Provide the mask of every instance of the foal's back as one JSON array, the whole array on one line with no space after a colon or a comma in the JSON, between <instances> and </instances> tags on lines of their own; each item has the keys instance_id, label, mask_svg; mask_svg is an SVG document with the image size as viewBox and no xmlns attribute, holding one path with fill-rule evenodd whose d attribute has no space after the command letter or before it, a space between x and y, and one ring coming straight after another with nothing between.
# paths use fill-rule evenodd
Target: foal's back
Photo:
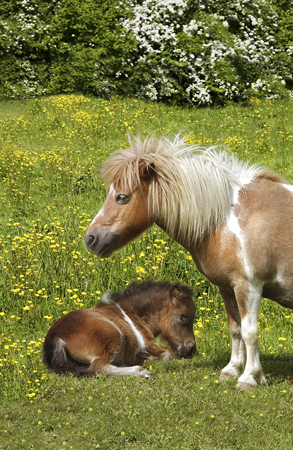
<instances>
[{"instance_id":1,"label":"foal's back","mask_svg":"<svg viewBox=\"0 0 293 450\"><path fill-rule=\"evenodd\" d=\"M44 357L44 362L50 367L48 361L52 361L52 350L57 340L65 342L67 351L74 360L82 364L90 364L93 359L98 355L103 355L106 351L109 356L109 360L113 360L113 356L116 352L116 364L124 364L129 365L134 364L136 354L144 349L139 348L137 338L132 327L125 319L122 312L116 304L111 304L107 305L102 305L97 308L72 311L65 316L57 320L49 330L46 336L43 349Z\"/></svg>"}]
</instances>

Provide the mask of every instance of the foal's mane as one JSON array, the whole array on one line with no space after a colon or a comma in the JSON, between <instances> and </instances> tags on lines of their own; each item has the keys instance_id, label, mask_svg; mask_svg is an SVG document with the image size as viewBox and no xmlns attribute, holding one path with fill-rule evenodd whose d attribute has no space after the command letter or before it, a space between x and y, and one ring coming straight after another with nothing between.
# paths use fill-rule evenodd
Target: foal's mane
<instances>
[{"instance_id":1,"label":"foal's mane","mask_svg":"<svg viewBox=\"0 0 293 450\"><path fill-rule=\"evenodd\" d=\"M102 295L96 306L97 307L113 303L119 303L125 300L135 307L143 308L154 303L158 308L158 299L169 291L172 286L174 286L185 296L191 297L195 294L191 287L182 284L178 282L172 283L169 281L164 281L156 282L151 280L147 280L140 283L135 281L128 285L124 291L118 292L109 291Z\"/></svg>"},{"instance_id":2,"label":"foal's mane","mask_svg":"<svg viewBox=\"0 0 293 450\"><path fill-rule=\"evenodd\" d=\"M149 211L155 217L155 221L171 236L184 245L188 245L193 241L202 238L204 234L212 231L225 220L230 210L233 196L233 189L243 188L244 183L257 177L261 177L280 180L276 174L255 164L251 166L247 163L224 151L217 151L216 147L203 148L197 145L192 146L187 144L178 134L173 142L166 138L157 139L150 137L143 141L138 138L129 138L130 148L116 151L102 164L101 174L107 186L113 183L114 187L119 184L119 189L134 190L141 187L140 171L143 165L150 174L149 201Z\"/></svg>"}]
</instances>

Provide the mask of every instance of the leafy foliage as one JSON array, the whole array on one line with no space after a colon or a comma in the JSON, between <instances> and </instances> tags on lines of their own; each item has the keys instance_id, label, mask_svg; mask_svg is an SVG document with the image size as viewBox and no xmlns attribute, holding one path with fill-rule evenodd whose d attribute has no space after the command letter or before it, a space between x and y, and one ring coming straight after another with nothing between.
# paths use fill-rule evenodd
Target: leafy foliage
<instances>
[{"instance_id":1,"label":"leafy foliage","mask_svg":"<svg viewBox=\"0 0 293 450\"><path fill-rule=\"evenodd\" d=\"M104 98L110 98L113 93L134 96L154 101L185 102L198 105L221 104L228 100L243 101L252 95L258 97L275 98L290 94L293 84L293 23L292 0L276 0L272 3L262 0L223 0L200 0L196 2L189 0L84 0L55 0L51 2L44 0L10 0L0 7L0 68L2 76L0 82L0 97L17 97L76 92L89 93Z\"/></svg>"}]
</instances>

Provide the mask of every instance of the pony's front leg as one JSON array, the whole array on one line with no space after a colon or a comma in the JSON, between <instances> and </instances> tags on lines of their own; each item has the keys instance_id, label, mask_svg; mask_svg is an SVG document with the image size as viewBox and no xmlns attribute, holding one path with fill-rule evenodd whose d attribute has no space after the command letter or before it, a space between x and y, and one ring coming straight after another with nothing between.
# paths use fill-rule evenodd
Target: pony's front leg
<instances>
[{"instance_id":1,"label":"pony's front leg","mask_svg":"<svg viewBox=\"0 0 293 450\"><path fill-rule=\"evenodd\" d=\"M227 379L231 377L238 377L243 370L245 365L245 346L242 338L241 329L241 322L240 315L238 307L236 300L235 295L223 290L220 290L223 299L226 307L228 323L230 331L232 342L231 357L229 363L222 369L221 374L219 378L222 381Z\"/></svg>"},{"instance_id":2,"label":"pony's front leg","mask_svg":"<svg viewBox=\"0 0 293 450\"><path fill-rule=\"evenodd\" d=\"M260 360L258 346L258 318L262 295L263 284L255 282L256 283L249 283L248 294L245 295L246 301L241 305L245 306L241 310L241 327L242 337L245 343L247 356L245 369L243 374L239 377L237 386L246 389L257 386L260 384L265 384L266 380L263 371ZM238 303L244 298L243 292L240 292Z\"/></svg>"},{"instance_id":3,"label":"pony's front leg","mask_svg":"<svg viewBox=\"0 0 293 450\"><path fill-rule=\"evenodd\" d=\"M146 343L146 348L148 353L148 357L147 360L149 361L158 359L162 359L164 361L169 361L171 358L171 353L167 350L158 346L154 341L150 341Z\"/></svg>"}]
</instances>

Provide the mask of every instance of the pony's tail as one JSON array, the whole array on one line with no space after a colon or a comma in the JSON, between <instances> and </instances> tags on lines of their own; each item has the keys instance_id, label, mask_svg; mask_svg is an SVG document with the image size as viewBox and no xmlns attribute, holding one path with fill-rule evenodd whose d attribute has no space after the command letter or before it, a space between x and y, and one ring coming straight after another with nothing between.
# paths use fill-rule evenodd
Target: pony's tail
<instances>
[{"instance_id":1,"label":"pony's tail","mask_svg":"<svg viewBox=\"0 0 293 450\"><path fill-rule=\"evenodd\" d=\"M92 376L95 375L88 370L89 365L84 365L77 362L71 357L66 347L65 342L60 338L56 337L51 339L45 339L43 347L43 363L51 370L57 373L62 374L68 374L83 375Z\"/></svg>"}]
</instances>

